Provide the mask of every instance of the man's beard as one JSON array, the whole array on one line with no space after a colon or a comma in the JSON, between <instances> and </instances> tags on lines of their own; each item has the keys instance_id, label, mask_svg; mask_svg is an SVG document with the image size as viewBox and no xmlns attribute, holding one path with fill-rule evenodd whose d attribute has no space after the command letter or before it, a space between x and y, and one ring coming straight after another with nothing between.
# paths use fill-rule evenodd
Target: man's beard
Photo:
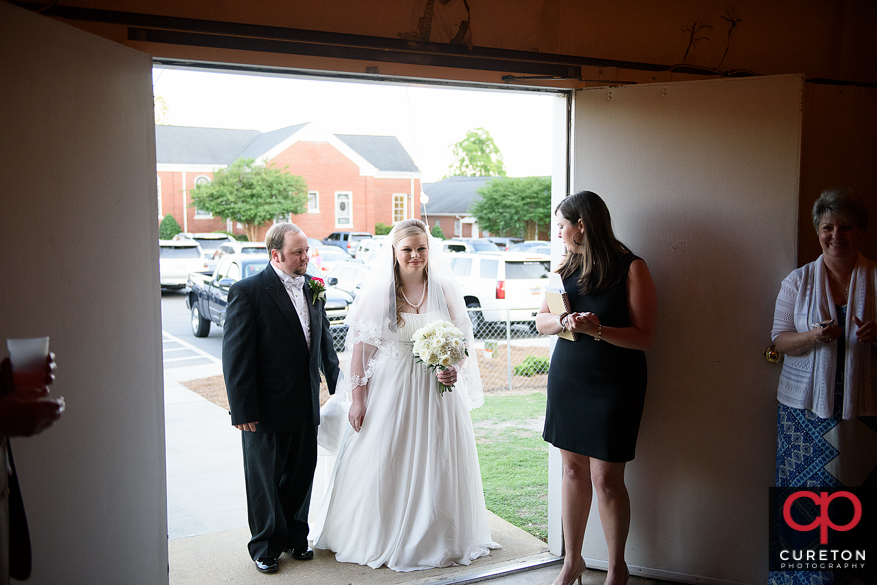
<instances>
[{"instance_id":1,"label":"man's beard","mask_svg":"<svg viewBox=\"0 0 877 585\"><path fill-rule=\"evenodd\" d=\"M297 268L292 271L296 274L300 276L306 274L308 263L304 263ZM279 253L281 263L285 263L285 255L281 250Z\"/></svg>"}]
</instances>

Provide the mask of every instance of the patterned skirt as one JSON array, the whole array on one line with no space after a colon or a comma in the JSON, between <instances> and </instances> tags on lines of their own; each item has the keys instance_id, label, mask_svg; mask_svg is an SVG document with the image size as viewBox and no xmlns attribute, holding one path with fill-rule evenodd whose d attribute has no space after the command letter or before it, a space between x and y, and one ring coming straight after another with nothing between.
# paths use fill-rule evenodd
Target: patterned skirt
<instances>
[{"instance_id":1,"label":"patterned skirt","mask_svg":"<svg viewBox=\"0 0 877 585\"><path fill-rule=\"evenodd\" d=\"M877 415L848 420L842 420L842 408L844 395L843 344L838 347L838 367L835 379L834 410L831 418L823 419L808 410L793 408L780 404L778 408L776 473L775 487L858 487L877 486L877 451L872 447L877 439ZM847 585L857 581L869 585L877 585L877 572L857 573L852 571L770 571L769 585ZM846 307L838 307L838 321L845 323Z\"/></svg>"}]
</instances>

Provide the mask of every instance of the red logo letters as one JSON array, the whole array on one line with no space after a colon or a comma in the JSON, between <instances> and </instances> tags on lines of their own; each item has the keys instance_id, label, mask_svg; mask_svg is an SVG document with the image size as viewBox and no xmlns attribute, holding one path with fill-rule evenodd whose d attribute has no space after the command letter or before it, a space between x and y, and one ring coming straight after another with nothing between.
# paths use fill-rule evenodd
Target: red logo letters
<instances>
[{"instance_id":1,"label":"red logo letters","mask_svg":"<svg viewBox=\"0 0 877 585\"><path fill-rule=\"evenodd\" d=\"M785 502L783 508L783 516L788 526L798 531L810 531L817 527L820 527L820 544L825 545L828 541L828 527L840 531L848 531L855 527L860 521L862 516L862 506L860 500L854 495L847 491L841 491L830 494L821 491L819 495L806 491L799 491L792 494ZM800 525L791 518L791 507L796 500L803 497L812 500L820 509L820 516L811 523L806 525ZM854 510L853 519L846 525L840 526L832 522L829 517L828 510L831 501L840 497L846 498L852 503Z\"/></svg>"}]
</instances>

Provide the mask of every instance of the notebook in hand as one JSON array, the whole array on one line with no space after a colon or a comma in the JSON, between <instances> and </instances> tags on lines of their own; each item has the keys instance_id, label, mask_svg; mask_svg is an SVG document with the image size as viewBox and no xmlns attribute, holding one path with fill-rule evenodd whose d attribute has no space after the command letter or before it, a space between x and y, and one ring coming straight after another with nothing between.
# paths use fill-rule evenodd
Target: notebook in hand
<instances>
[{"instance_id":1,"label":"notebook in hand","mask_svg":"<svg viewBox=\"0 0 877 585\"><path fill-rule=\"evenodd\" d=\"M545 291L548 307L551 314L559 316L572 311L567 293L563 290L559 275L551 274L549 285ZM578 341L578 334L568 330L563 330L557 336L572 341ZM559 286L557 281L560 281ZM557 277L556 279L551 277Z\"/></svg>"}]
</instances>

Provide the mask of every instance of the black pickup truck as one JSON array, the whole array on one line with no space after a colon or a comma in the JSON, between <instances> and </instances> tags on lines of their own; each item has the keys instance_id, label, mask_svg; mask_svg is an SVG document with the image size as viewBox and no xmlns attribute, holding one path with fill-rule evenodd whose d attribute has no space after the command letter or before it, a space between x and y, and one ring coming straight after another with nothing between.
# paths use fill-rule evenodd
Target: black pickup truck
<instances>
[{"instance_id":1,"label":"black pickup truck","mask_svg":"<svg viewBox=\"0 0 877 585\"><path fill-rule=\"evenodd\" d=\"M191 314L191 326L193 334L197 337L207 337L212 323L222 327L224 323L229 288L237 281L254 275L264 269L269 261L268 255L246 254L224 255L213 273L195 272L189 274L186 289L186 302ZM349 295L327 286L326 312L332 328L341 327L352 299ZM343 335L339 332L338 338L341 344L336 343L336 351L343 348Z\"/></svg>"}]
</instances>

